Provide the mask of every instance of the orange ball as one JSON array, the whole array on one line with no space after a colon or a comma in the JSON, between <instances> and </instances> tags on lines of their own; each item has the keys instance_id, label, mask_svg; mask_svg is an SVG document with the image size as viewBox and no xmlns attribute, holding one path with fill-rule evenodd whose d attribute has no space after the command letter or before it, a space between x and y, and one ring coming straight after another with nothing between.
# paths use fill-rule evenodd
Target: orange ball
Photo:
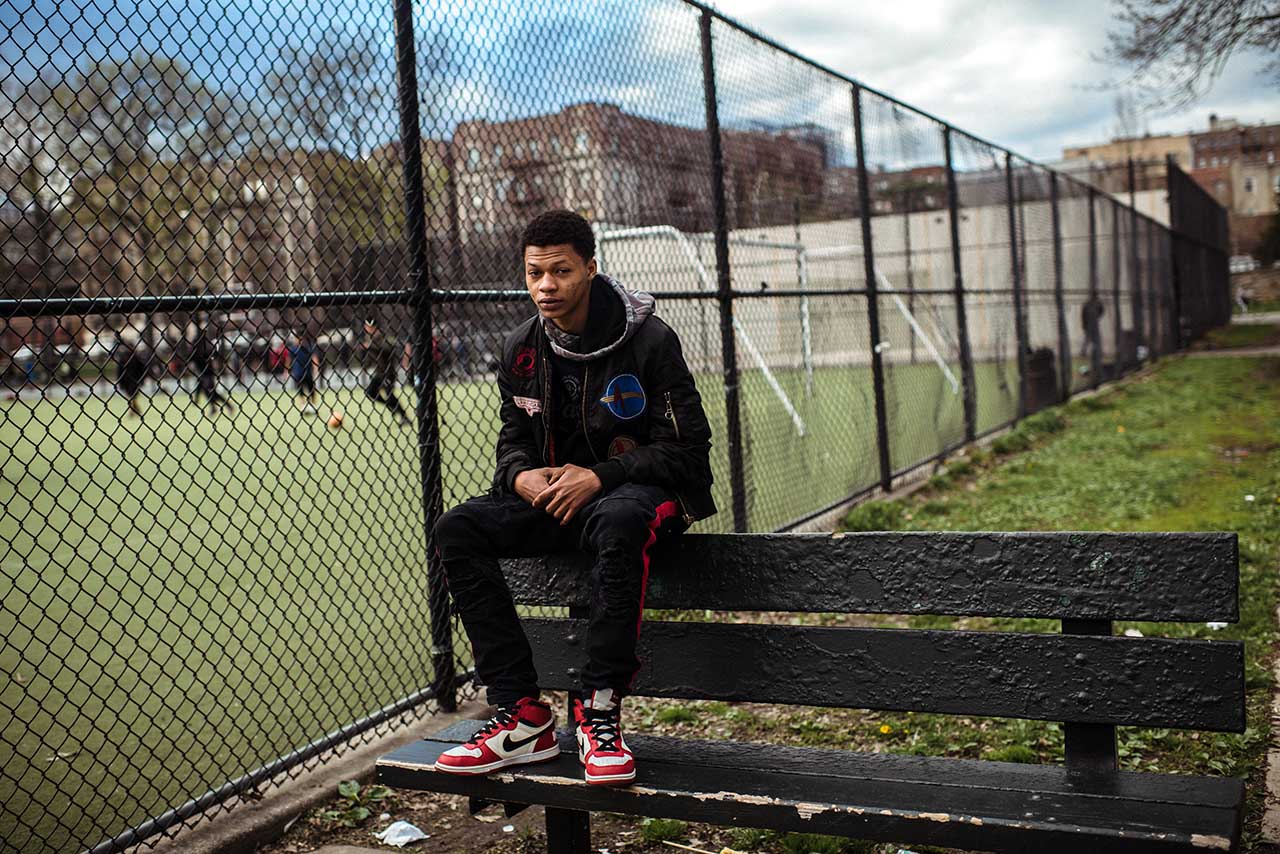
<instances>
[{"instance_id":1,"label":"orange ball","mask_svg":"<svg viewBox=\"0 0 1280 854\"><path fill-rule=\"evenodd\" d=\"M344 419L344 414L339 410L333 410L328 419L328 426L333 429L339 429L342 427Z\"/></svg>"}]
</instances>

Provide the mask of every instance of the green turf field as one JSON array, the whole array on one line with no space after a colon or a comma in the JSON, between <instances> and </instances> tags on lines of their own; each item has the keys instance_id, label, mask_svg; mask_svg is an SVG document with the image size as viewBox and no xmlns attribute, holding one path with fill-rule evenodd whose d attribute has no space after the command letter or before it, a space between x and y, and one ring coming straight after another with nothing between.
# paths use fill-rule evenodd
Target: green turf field
<instances>
[{"instance_id":1,"label":"green turf field","mask_svg":"<svg viewBox=\"0 0 1280 854\"><path fill-rule=\"evenodd\" d=\"M324 391L320 412L339 407L348 415L344 429L333 432L317 415L304 415L284 392L236 392L237 413L207 418L187 397L152 397L141 421L123 419L125 400L116 398L0 403L3 603L0 613L0 696L6 715L0 749L0 837L15 850L42 850L41 837L57 849L89 845L218 785L425 686L430 678L421 492L416 436L354 390ZM870 369L818 368L810 394L800 370L777 376L806 425L802 437L759 372L743 371L742 402L750 527L766 531L878 480ZM888 368L891 441L895 468L929 456L963 437L960 403L931 363ZM493 465L496 389L491 382L445 384L439 391L446 507L488 488ZM699 382L713 430L718 516L697 526L705 532L731 528L723 396L718 377ZM977 366L980 431L1013 418L1012 366Z\"/></svg>"}]
</instances>

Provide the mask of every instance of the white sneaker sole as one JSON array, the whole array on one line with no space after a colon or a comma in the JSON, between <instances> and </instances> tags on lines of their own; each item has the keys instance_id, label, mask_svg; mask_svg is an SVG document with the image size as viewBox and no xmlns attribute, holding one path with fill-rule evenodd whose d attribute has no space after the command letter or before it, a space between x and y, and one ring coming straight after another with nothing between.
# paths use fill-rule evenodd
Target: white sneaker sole
<instances>
[{"instance_id":1,"label":"white sneaker sole","mask_svg":"<svg viewBox=\"0 0 1280 854\"><path fill-rule=\"evenodd\" d=\"M433 766L434 770L446 773L460 775L482 775L498 769L515 765L534 763L549 760L558 756L560 752L559 745L554 746L528 754L512 756L483 765L461 767L441 765L438 760Z\"/></svg>"},{"instance_id":2,"label":"white sneaker sole","mask_svg":"<svg viewBox=\"0 0 1280 854\"><path fill-rule=\"evenodd\" d=\"M636 776L634 771L623 774L607 775L602 774L594 775L586 772L584 768L584 777L586 782L592 784L612 784L633 782Z\"/></svg>"}]
</instances>

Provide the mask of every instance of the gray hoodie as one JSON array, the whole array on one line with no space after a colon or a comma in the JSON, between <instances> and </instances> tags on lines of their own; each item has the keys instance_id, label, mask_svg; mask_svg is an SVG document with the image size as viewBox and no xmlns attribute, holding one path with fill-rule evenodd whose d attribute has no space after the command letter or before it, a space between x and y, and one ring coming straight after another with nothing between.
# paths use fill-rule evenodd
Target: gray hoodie
<instances>
[{"instance_id":1,"label":"gray hoodie","mask_svg":"<svg viewBox=\"0 0 1280 854\"><path fill-rule=\"evenodd\" d=\"M624 321L620 335L611 341L600 341L599 336L608 329L600 322L605 318L595 317L598 327L578 335L565 332L547 318L542 318L542 324L554 352L561 357L573 361L590 361L606 355L619 347L632 337L654 311L656 300L650 293L628 291L621 283L602 273L598 273L592 284L593 291L589 298L592 302L591 311L593 315L603 309L606 317L617 312L615 307L598 304L595 280L600 280L609 287L620 302L624 313ZM587 352L579 352L584 343L583 338L590 339L585 342L591 349Z\"/></svg>"}]
</instances>

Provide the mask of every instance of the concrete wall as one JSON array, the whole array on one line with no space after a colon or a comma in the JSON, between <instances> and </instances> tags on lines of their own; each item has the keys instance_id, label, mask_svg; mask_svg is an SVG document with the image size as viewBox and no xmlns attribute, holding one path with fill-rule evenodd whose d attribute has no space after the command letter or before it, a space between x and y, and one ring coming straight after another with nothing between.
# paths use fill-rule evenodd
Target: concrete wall
<instances>
[{"instance_id":1,"label":"concrete wall","mask_svg":"<svg viewBox=\"0 0 1280 854\"><path fill-rule=\"evenodd\" d=\"M753 346L772 368L802 365L802 327L806 301L813 364L859 364L870 360L865 298L861 295L820 296L825 291L865 287L860 219L851 219L734 230L730 235L730 266L736 291L764 292L801 289L801 254L795 244L803 245L809 297L735 298L734 312L749 340L738 340L744 367ZM686 234L687 250L672 234L601 240L601 268L632 288L659 296L659 313L681 334L687 360L696 371L720 369L719 313L715 300L662 300L662 292L703 290L712 295L717 287L713 235L707 232ZM958 361L949 216L946 210L875 216L872 226L876 265L947 360ZM1015 357L1013 303L1009 293L983 293L1012 289L1012 269L1006 206L1002 204L961 208L959 228L969 334L975 360ZM1032 346L1056 342L1056 310L1052 307L1053 269L1051 210L1048 202L1027 202L1018 210L1027 250L1021 260ZM1076 292L1089 289L1088 198L1062 198L1059 205L1064 259L1064 289ZM887 359L918 357L920 344L894 300L886 294L881 297L881 327ZM1109 215L1098 216L1100 286L1106 295L1112 287L1112 235ZM1114 323L1109 313L1103 320L1104 347L1110 349ZM1123 255L1121 288L1128 290L1129 262ZM1069 314L1085 299L1078 293L1067 296ZM1154 193L1139 202L1155 203ZM601 226L605 235L616 227Z\"/></svg>"}]
</instances>

